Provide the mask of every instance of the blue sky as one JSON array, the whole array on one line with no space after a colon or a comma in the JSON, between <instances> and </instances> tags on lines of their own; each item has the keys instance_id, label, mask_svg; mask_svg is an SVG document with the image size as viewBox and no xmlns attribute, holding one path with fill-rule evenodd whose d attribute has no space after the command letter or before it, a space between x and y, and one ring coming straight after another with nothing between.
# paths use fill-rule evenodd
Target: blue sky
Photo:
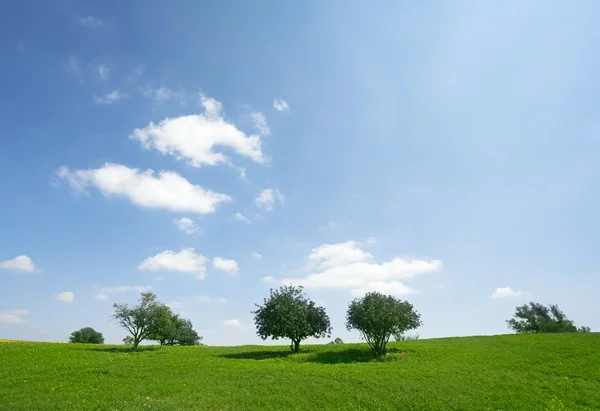
<instances>
[{"instance_id":1,"label":"blue sky","mask_svg":"<svg viewBox=\"0 0 600 411\"><path fill-rule=\"evenodd\" d=\"M333 337L359 340L343 326L347 302L369 290L391 293L411 301L422 316L421 338L504 333L515 306L531 300L557 304L578 324L600 329L595 293L600 285L600 273L595 257L600 245L600 161L600 84L600 29L594 20L600 11L598 2L511 1L497 2L461 1L426 4L392 1L350 2L332 0L299 2L91 1L6 2L1 6L0 147L0 338L63 341L75 330L90 325L118 344L126 333L108 321L114 302L135 302L141 290L149 289L193 321L207 343L225 345L257 343L250 312L272 287L291 282L304 285L308 295L326 307L334 326Z\"/></svg>"}]
</instances>

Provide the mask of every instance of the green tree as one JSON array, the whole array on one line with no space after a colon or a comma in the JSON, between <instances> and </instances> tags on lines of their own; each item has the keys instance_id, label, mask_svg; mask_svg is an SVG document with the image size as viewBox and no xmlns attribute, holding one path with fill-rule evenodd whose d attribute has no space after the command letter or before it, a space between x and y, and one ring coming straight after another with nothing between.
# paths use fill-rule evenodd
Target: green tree
<instances>
[{"instance_id":1,"label":"green tree","mask_svg":"<svg viewBox=\"0 0 600 411\"><path fill-rule=\"evenodd\" d=\"M193 328L192 322L188 319L183 318L177 314L171 313L169 320L163 324L160 328L156 329L152 334L148 336L148 339L158 341L160 345L167 345L171 346L178 345L198 345L202 338Z\"/></svg>"},{"instance_id":2,"label":"green tree","mask_svg":"<svg viewBox=\"0 0 600 411\"><path fill-rule=\"evenodd\" d=\"M344 344L343 340L342 339L338 337L338 339L337 337L334 341L334 344Z\"/></svg>"},{"instance_id":3,"label":"green tree","mask_svg":"<svg viewBox=\"0 0 600 411\"><path fill-rule=\"evenodd\" d=\"M76 331L75 331L70 335L69 342L72 343L104 344L104 339L103 335L99 332L95 331L92 327L86 327Z\"/></svg>"},{"instance_id":4,"label":"green tree","mask_svg":"<svg viewBox=\"0 0 600 411\"><path fill-rule=\"evenodd\" d=\"M355 299L350 303L347 311L346 326L348 330L357 329L373 350L377 356L384 356L386 353L386 346L391 336L397 334L401 334L408 330L415 329L421 325L420 315L414 310L412 305L406 301L398 299L391 295L387 296L377 292L371 292L366 294L363 298Z\"/></svg>"},{"instance_id":5,"label":"green tree","mask_svg":"<svg viewBox=\"0 0 600 411\"><path fill-rule=\"evenodd\" d=\"M153 334L155 334L161 329L167 326L172 314L170 308L157 300L157 296L153 293L147 292L141 294L141 297L137 305L131 307L127 304L114 304L115 314L110 318L129 332L133 340L133 351L137 350L139 344Z\"/></svg>"},{"instance_id":6,"label":"green tree","mask_svg":"<svg viewBox=\"0 0 600 411\"><path fill-rule=\"evenodd\" d=\"M577 328L572 321L567 318L563 311L559 309L558 305L551 304L547 307L539 303L532 302L517 307L513 318L507 321L509 328L518 333L561 333L584 332L590 332L589 327L583 327Z\"/></svg>"},{"instance_id":7,"label":"green tree","mask_svg":"<svg viewBox=\"0 0 600 411\"><path fill-rule=\"evenodd\" d=\"M253 313L258 335L263 339L270 337L276 340L280 338L287 338L291 340L290 350L295 353L299 352L300 341L308 337L322 338L330 336L331 330L330 320L323 307L317 307L315 303L307 298L303 291L303 287L283 286L278 290L270 289L270 297L264 300L263 306L256 304L257 308Z\"/></svg>"},{"instance_id":8,"label":"green tree","mask_svg":"<svg viewBox=\"0 0 600 411\"><path fill-rule=\"evenodd\" d=\"M398 334L394 334L394 337L395 341L399 342L404 341L418 340L419 339L419 335L417 334L413 335L409 335L402 333Z\"/></svg>"}]
</instances>

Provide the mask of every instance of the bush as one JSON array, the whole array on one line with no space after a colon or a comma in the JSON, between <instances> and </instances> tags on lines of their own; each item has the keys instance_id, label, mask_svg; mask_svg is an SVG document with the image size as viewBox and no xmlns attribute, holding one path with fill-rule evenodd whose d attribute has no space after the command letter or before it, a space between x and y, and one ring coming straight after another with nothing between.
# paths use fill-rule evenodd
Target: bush
<instances>
[{"instance_id":1,"label":"bush","mask_svg":"<svg viewBox=\"0 0 600 411\"><path fill-rule=\"evenodd\" d=\"M104 339L103 335L99 332L95 331L92 327L86 327L76 331L75 331L70 335L69 342L72 343L104 344Z\"/></svg>"}]
</instances>

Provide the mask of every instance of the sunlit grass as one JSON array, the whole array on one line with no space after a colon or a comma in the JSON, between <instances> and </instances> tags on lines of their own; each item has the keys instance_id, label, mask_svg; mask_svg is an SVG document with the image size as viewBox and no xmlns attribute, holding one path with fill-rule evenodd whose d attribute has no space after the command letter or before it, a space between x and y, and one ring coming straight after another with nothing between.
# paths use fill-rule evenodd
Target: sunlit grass
<instances>
[{"instance_id":1,"label":"sunlit grass","mask_svg":"<svg viewBox=\"0 0 600 411\"><path fill-rule=\"evenodd\" d=\"M375 359L365 344L304 346L300 354L290 355L287 347L246 346L242 347L143 347L136 354L124 346L33 343L0 343L0 409L5 410L255 410L259 409L286 410L350 409L355 410L553 410L600 409L600 334L533 335L457 338L411 341L391 344L389 356Z\"/></svg>"}]
</instances>

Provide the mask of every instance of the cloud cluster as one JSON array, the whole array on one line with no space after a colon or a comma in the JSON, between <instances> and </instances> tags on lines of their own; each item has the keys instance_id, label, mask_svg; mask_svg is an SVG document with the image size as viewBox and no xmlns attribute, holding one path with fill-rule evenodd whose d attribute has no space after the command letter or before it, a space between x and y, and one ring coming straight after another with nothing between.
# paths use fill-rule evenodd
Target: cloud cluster
<instances>
[{"instance_id":1,"label":"cloud cluster","mask_svg":"<svg viewBox=\"0 0 600 411\"><path fill-rule=\"evenodd\" d=\"M211 297L202 295L198 297L197 300L202 303L214 303L212 302L219 303L227 303L227 301L225 298L215 297Z\"/></svg>"},{"instance_id":2,"label":"cloud cluster","mask_svg":"<svg viewBox=\"0 0 600 411\"><path fill-rule=\"evenodd\" d=\"M206 272L206 268L207 258L196 253L194 248L186 248L177 253L173 251L167 250L152 257L146 259L137 267L143 271L157 271L161 270L182 272L195 275L199 279L204 279Z\"/></svg>"},{"instance_id":3,"label":"cloud cluster","mask_svg":"<svg viewBox=\"0 0 600 411\"><path fill-rule=\"evenodd\" d=\"M237 273L239 268L237 262L234 260L225 259L221 257L217 257L213 259L213 267L217 269L225 272L231 274L235 274Z\"/></svg>"},{"instance_id":4,"label":"cloud cluster","mask_svg":"<svg viewBox=\"0 0 600 411\"><path fill-rule=\"evenodd\" d=\"M494 299L513 298L523 296L525 293L521 291L515 290L510 287L500 287L495 289L490 298Z\"/></svg>"},{"instance_id":5,"label":"cloud cluster","mask_svg":"<svg viewBox=\"0 0 600 411\"><path fill-rule=\"evenodd\" d=\"M0 310L0 323L9 324L23 324L27 322L25 318L29 315L29 310Z\"/></svg>"},{"instance_id":6,"label":"cloud cluster","mask_svg":"<svg viewBox=\"0 0 600 411\"><path fill-rule=\"evenodd\" d=\"M231 201L231 197L225 194L217 193L192 184L176 172L161 171L156 176L153 170L142 171L122 165L110 163L106 163L100 168L71 171L64 165L57 170L57 176L66 181L77 191L84 191L87 187L94 186L104 194L108 196L112 195L126 198L134 204L143 208L165 209L180 212L191 212L199 214L206 214L213 213L220 204Z\"/></svg>"},{"instance_id":7,"label":"cloud cluster","mask_svg":"<svg viewBox=\"0 0 600 411\"><path fill-rule=\"evenodd\" d=\"M358 296L373 291L402 296L414 293L419 291L404 284L401 280L406 280L422 274L438 272L442 269L442 262L438 260L423 260L403 258L395 258L391 261L380 263L372 262L373 256L359 248L358 243L354 241L349 241L344 243L323 245L313 249L308 258L311 273L304 278L286 278L279 280L283 284L293 284L302 285L306 288L315 290L336 289L349 289L352 294ZM264 280L270 282L271 278Z\"/></svg>"},{"instance_id":8,"label":"cloud cluster","mask_svg":"<svg viewBox=\"0 0 600 411\"><path fill-rule=\"evenodd\" d=\"M104 95L100 96L94 96L94 102L98 104L102 104L107 105L115 103L123 99L128 98L128 94L120 91L118 88Z\"/></svg>"},{"instance_id":9,"label":"cloud cluster","mask_svg":"<svg viewBox=\"0 0 600 411\"><path fill-rule=\"evenodd\" d=\"M273 189L269 188L267 189L262 189L259 193L255 200L255 205L264 211L269 212L273 211L274 207L277 202L282 203L284 198L283 194L277 189Z\"/></svg>"},{"instance_id":10,"label":"cloud cluster","mask_svg":"<svg viewBox=\"0 0 600 411\"><path fill-rule=\"evenodd\" d=\"M179 229L185 233L190 235L196 233L199 229L198 225L190 218L187 217L183 217L178 219L174 219L173 222L176 226Z\"/></svg>"},{"instance_id":11,"label":"cloud cluster","mask_svg":"<svg viewBox=\"0 0 600 411\"><path fill-rule=\"evenodd\" d=\"M153 148L165 155L173 155L180 159L185 159L193 167L212 166L231 163L229 159L222 151L217 151L218 147L227 148L257 163L263 164L268 161L261 148L262 143L259 135L247 135L233 124L224 119L221 112L223 106L217 100L201 95L201 103L204 108L204 113L165 119L157 124L151 122L147 127L135 129L130 138L137 140L147 149Z\"/></svg>"},{"instance_id":12,"label":"cloud cluster","mask_svg":"<svg viewBox=\"0 0 600 411\"><path fill-rule=\"evenodd\" d=\"M285 111L289 111L289 106L287 102L285 100L281 99L275 99L273 103L273 107L278 111L281 112Z\"/></svg>"},{"instance_id":13,"label":"cloud cluster","mask_svg":"<svg viewBox=\"0 0 600 411\"><path fill-rule=\"evenodd\" d=\"M74 301L75 295L73 292L67 292L69 291L65 292L61 292L57 294L56 299L57 301L66 303L70 303Z\"/></svg>"},{"instance_id":14,"label":"cloud cluster","mask_svg":"<svg viewBox=\"0 0 600 411\"><path fill-rule=\"evenodd\" d=\"M35 265L30 257L26 255L21 255L12 259L0 262L0 269L19 271L21 271L29 273L33 273L39 271L39 270Z\"/></svg>"}]
</instances>

